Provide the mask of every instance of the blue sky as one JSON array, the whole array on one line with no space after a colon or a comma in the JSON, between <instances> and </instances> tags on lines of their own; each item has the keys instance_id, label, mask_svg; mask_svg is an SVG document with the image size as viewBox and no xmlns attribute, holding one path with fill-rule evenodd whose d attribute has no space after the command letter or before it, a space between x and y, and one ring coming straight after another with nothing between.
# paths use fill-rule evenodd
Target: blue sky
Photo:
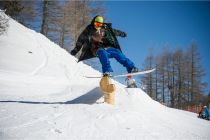
<instances>
[{"instance_id":1,"label":"blue sky","mask_svg":"<svg viewBox=\"0 0 210 140\"><path fill-rule=\"evenodd\" d=\"M113 23L113 27L121 30L127 32L127 38L119 38L120 43L123 51L128 57L136 63L137 67L142 67L143 62L145 58L148 54L150 49L152 48L153 52L157 53L162 51L164 46L168 46L170 50L178 47L184 50L194 41L197 43L199 51L201 55L202 61L202 65L206 71L206 75L204 79L208 84L208 91L210 91L210 55L209 57L210 49L210 2L181 2L158 2L128 1L106 1L105 4L107 11L106 17L109 22ZM112 60L113 69L115 70L114 74L125 73L126 71L124 67Z\"/></svg>"}]
</instances>

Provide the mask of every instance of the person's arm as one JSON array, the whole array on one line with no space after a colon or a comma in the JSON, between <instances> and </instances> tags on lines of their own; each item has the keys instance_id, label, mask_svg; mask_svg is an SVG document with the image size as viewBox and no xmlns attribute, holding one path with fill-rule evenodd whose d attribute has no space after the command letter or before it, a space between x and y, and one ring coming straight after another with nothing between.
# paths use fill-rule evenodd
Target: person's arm
<instances>
[{"instance_id":1,"label":"person's arm","mask_svg":"<svg viewBox=\"0 0 210 140\"><path fill-rule=\"evenodd\" d=\"M117 36L126 37L127 35L125 32L112 28L112 23L104 23L104 27L112 30L116 37Z\"/></svg>"},{"instance_id":2,"label":"person's arm","mask_svg":"<svg viewBox=\"0 0 210 140\"><path fill-rule=\"evenodd\" d=\"M112 29L115 35L118 36L122 37L126 37L128 35L124 32L116 29Z\"/></svg>"},{"instance_id":3,"label":"person's arm","mask_svg":"<svg viewBox=\"0 0 210 140\"><path fill-rule=\"evenodd\" d=\"M88 26L79 36L77 41L76 44L75 48L71 51L72 56L73 55L76 55L80 50L81 49L83 44L84 44L85 40L86 42L88 38L88 29L89 31Z\"/></svg>"}]
</instances>

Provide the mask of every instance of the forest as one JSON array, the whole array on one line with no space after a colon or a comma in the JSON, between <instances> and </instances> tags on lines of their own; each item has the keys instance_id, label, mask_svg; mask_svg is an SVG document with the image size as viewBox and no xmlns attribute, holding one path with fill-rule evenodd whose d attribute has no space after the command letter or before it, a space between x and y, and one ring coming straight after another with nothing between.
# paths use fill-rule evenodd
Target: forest
<instances>
[{"instance_id":1,"label":"forest","mask_svg":"<svg viewBox=\"0 0 210 140\"><path fill-rule=\"evenodd\" d=\"M162 52L159 54L153 55L152 51L146 58L143 65L144 69L156 68L156 71L142 77L141 81L147 94L155 100L174 108L184 109L190 106L199 106L208 105L210 100L210 92L206 96L206 91L207 83L203 82L203 78L205 75L205 71L201 64L201 56L198 50L197 44L194 42L189 46L186 51L181 48L177 48L174 50L169 50L170 47L164 47Z\"/></svg>"}]
</instances>

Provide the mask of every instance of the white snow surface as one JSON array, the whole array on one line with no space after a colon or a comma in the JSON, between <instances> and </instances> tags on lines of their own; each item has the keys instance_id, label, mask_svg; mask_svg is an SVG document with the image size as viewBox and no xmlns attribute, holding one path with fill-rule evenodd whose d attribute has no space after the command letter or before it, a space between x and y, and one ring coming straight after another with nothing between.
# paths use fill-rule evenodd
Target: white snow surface
<instances>
[{"instance_id":1,"label":"white snow surface","mask_svg":"<svg viewBox=\"0 0 210 140\"><path fill-rule=\"evenodd\" d=\"M166 107L153 100L144 92L140 89L126 89L125 86L114 80L117 88L116 95L116 104L113 106L103 102L103 96L99 86L99 79L87 79L83 75L94 76L102 75L99 72L81 62L77 64L76 59L64 50L41 34L27 28L10 18L8 32L0 37L0 140L21 139L31 139L38 140L42 139L57 140L57 139L76 140L139 140L210 140L210 122L197 118L197 114Z\"/></svg>"}]
</instances>

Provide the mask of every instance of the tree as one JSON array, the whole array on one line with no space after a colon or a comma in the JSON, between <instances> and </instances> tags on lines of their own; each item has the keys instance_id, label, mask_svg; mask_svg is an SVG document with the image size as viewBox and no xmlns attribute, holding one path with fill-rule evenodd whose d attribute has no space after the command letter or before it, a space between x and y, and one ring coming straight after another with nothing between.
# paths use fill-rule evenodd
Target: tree
<instances>
[{"instance_id":1,"label":"tree","mask_svg":"<svg viewBox=\"0 0 210 140\"><path fill-rule=\"evenodd\" d=\"M4 9L6 10L6 14L10 16L14 19L28 27L32 27L35 16L36 16L35 11L35 1L16 0L8 0L6 1L0 1L0 6L1 4L0 8Z\"/></svg>"},{"instance_id":2,"label":"tree","mask_svg":"<svg viewBox=\"0 0 210 140\"><path fill-rule=\"evenodd\" d=\"M161 60L165 62L162 62L159 64L163 63L162 65L164 68L164 73L162 74L165 79L164 82L165 80L164 84L162 84L163 87L161 88L165 91L163 91L165 98L167 98L167 99L168 104L172 107L175 107L175 58L177 57L175 57L173 52L172 52L167 49L169 47L167 47L163 50L165 50L163 53L162 58Z\"/></svg>"},{"instance_id":3,"label":"tree","mask_svg":"<svg viewBox=\"0 0 210 140\"><path fill-rule=\"evenodd\" d=\"M156 67L155 76L155 99L157 102L158 98L158 93L159 95L158 88L158 72L157 68L158 70L158 65L156 61L155 62L155 69Z\"/></svg>"},{"instance_id":4,"label":"tree","mask_svg":"<svg viewBox=\"0 0 210 140\"><path fill-rule=\"evenodd\" d=\"M188 72L187 70L188 76L187 75L189 87L188 91L189 90L191 104L197 104L199 101L200 95L204 93L206 87L206 83L202 81L202 77L206 75L205 74L204 70L201 65L201 58L197 48L197 45L195 43L191 43L193 44L187 49L186 57L187 61L189 64L187 66Z\"/></svg>"},{"instance_id":5,"label":"tree","mask_svg":"<svg viewBox=\"0 0 210 140\"><path fill-rule=\"evenodd\" d=\"M91 17L93 17L97 15L103 15L104 16L106 12L106 9L104 7L104 2L100 1L90 1L89 4L90 9L89 12Z\"/></svg>"},{"instance_id":6,"label":"tree","mask_svg":"<svg viewBox=\"0 0 210 140\"><path fill-rule=\"evenodd\" d=\"M49 1L47 0L43 0L43 3L42 10L43 8L42 13L42 17L41 28L40 33L41 33L46 36L47 36L48 30L48 25L47 20L49 13L49 9L48 11L49 7L48 9L49 3Z\"/></svg>"},{"instance_id":7,"label":"tree","mask_svg":"<svg viewBox=\"0 0 210 140\"><path fill-rule=\"evenodd\" d=\"M165 98L166 83L166 55L163 53L160 58L159 61L159 69L158 67L159 73L159 77L160 77L158 81L159 81L161 87L162 95L162 102L165 103L166 103Z\"/></svg>"},{"instance_id":8,"label":"tree","mask_svg":"<svg viewBox=\"0 0 210 140\"><path fill-rule=\"evenodd\" d=\"M92 18L93 13L94 15L94 16L99 14L103 16L104 13L103 2L99 1L98 2L86 0L79 0L77 1L67 1L64 6L63 19L62 23L62 27L63 27L60 34L63 36L60 38L64 38L64 42L62 41L63 39L61 39L61 44L65 44L65 41L68 40L69 35L71 39L71 46L75 46L75 44L79 35L90 22ZM65 26L65 30L64 28Z\"/></svg>"},{"instance_id":9,"label":"tree","mask_svg":"<svg viewBox=\"0 0 210 140\"><path fill-rule=\"evenodd\" d=\"M40 32L47 37L53 41L58 44L60 44L62 40L61 37L62 36L61 31L65 26L63 27L62 21L64 16L63 15L63 8L64 6L62 1L54 0L55 1L43 0L42 3L39 3L40 6L42 6L42 11L41 9L42 14L41 25Z\"/></svg>"},{"instance_id":10,"label":"tree","mask_svg":"<svg viewBox=\"0 0 210 140\"><path fill-rule=\"evenodd\" d=\"M23 9L24 8L22 4L21 5L21 1L15 0L10 0L6 1L0 1L0 7L4 9L5 10L7 11L5 13L13 18L17 20L19 16L19 15Z\"/></svg>"},{"instance_id":11,"label":"tree","mask_svg":"<svg viewBox=\"0 0 210 140\"><path fill-rule=\"evenodd\" d=\"M70 1L65 5L66 7L66 11L64 12L68 13L68 15L67 19L69 22L67 23L67 27L71 36L72 44L75 45L75 43L79 35L85 27L86 27L90 20L91 19L89 13L88 1L84 0L86 1Z\"/></svg>"},{"instance_id":12,"label":"tree","mask_svg":"<svg viewBox=\"0 0 210 140\"><path fill-rule=\"evenodd\" d=\"M67 27L67 19L68 15L67 17L68 13L64 12L68 10L64 8L66 8L67 7L63 7L62 10L61 15L61 19L59 23L60 23L60 35L59 44L63 49L64 47L64 45L65 35L68 34L68 30L66 29Z\"/></svg>"},{"instance_id":13,"label":"tree","mask_svg":"<svg viewBox=\"0 0 210 140\"><path fill-rule=\"evenodd\" d=\"M172 60L171 67L172 70L171 75L171 82L168 86L170 93L170 99L171 107L174 108L175 108L175 97L176 99L175 90L175 63L176 57L173 53L172 55L172 57L171 62Z\"/></svg>"},{"instance_id":14,"label":"tree","mask_svg":"<svg viewBox=\"0 0 210 140\"><path fill-rule=\"evenodd\" d=\"M175 67L176 81L175 81L177 96L177 107L180 108L182 107L182 101L184 98L183 99L184 94L183 96L184 92L184 78L185 80L184 73L184 63L183 58L184 60L183 56L184 57L183 51L180 49L179 49L174 53L175 61Z\"/></svg>"},{"instance_id":15,"label":"tree","mask_svg":"<svg viewBox=\"0 0 210 140\"><path fill-rule=\"evenodd\" d=\"M155 80L154 76L156 76L152 73L150 73L148 74L143 76L142 78L142 82L145 86L147 94L151 97L154 98L156 98L156 95L154 95L155 89ZM144 69L151 69L155 67L154 57L151 53L150 55L146 57L144 64Z\"/></svg>"},{"instance_id":16,"label":"tree","mask_svg":"<svg viewBox=\"0 0 210 140\"><path fill-rule=\"evenodd\" d=\"M0 9L0 35L4 34L7 30L8 26L9 26L8 21L9 20L6 16L3 10L2 12Z\"/></svg>"},{"instance_id":17,"label":"tree","mask_svg":"<svg viewBox=\"0 0 210 140\"><path fill-rule=\"evenodd\" d=\"M209 91L207 98L208 109L209 107L210 109L210 93Z\"/></svg>"},{"instance_id":18,"label":"tree","mask_svg":"<svg viewBox=\"0 0 210 140\"><path fill-rule=\"evenodd\" d=\"M23 7L23 8L20 13L18 17L18 21L24 25L30 28L33 28L34 26L35 19L38 15L38 11L36 11L36 7L37 5L36 1L31 1L21 0L21 4Z\"/></svg>"}]
</instances>

